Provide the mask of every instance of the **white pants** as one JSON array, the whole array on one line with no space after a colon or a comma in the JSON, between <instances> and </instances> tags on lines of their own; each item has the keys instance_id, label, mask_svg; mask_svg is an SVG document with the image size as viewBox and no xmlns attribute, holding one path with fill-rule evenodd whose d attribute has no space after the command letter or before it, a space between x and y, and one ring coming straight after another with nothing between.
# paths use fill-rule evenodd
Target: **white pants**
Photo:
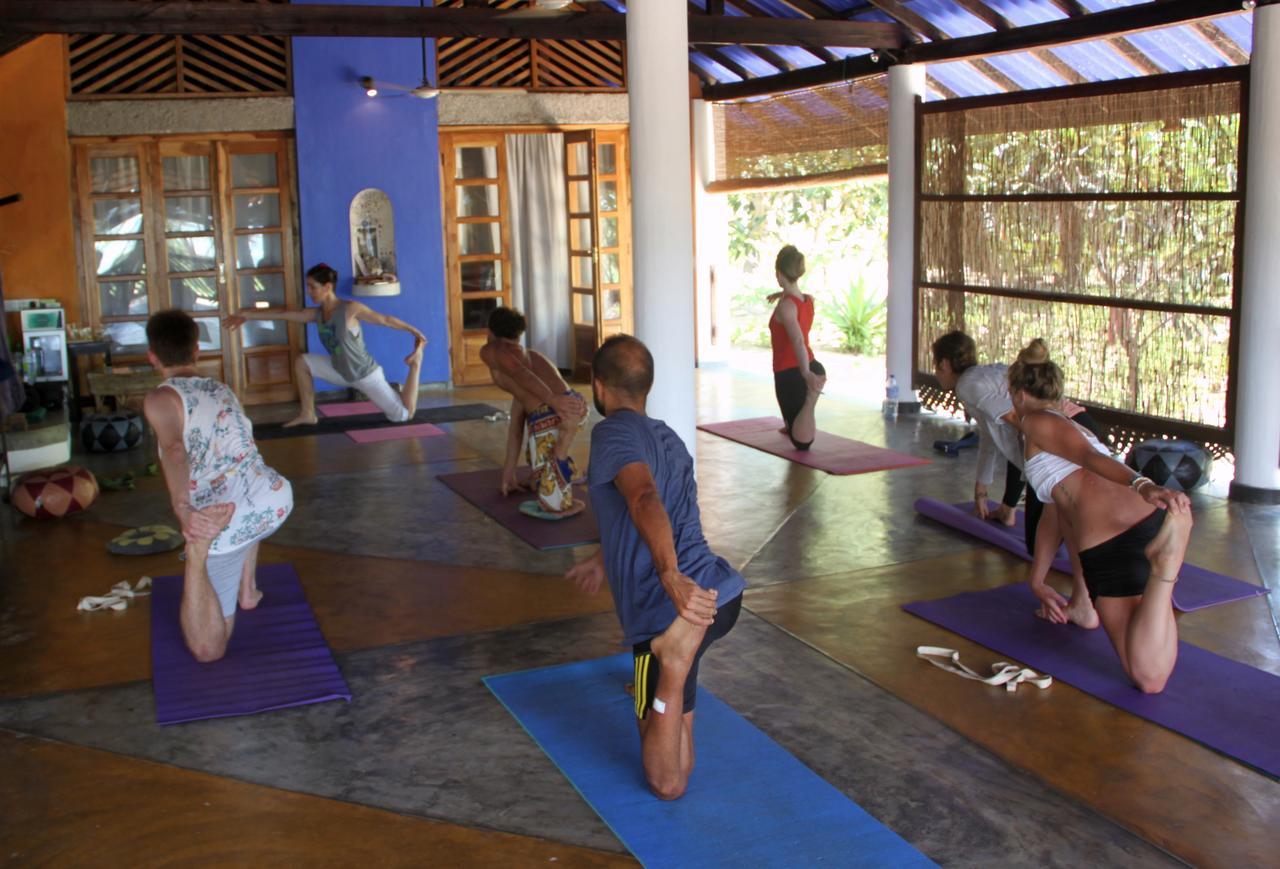
<instances>
[{"instance_id":1,"label":"white pants","mask_svg":"<svg viewBox=\"0 0 1280 869\"><path fill-rule=\"evenodd\" d=\"M392 422L404 422L410 418L410 414L399 396L386 380L383 370L380 366L367 376L353 382L348 381L335 370L328 355L307 353L302 356L312 376L336 384L341 384L359 391L363 394Z\"/></svg>"},{"instance_id":2,"label":"white pants","mask_svg":"<svg viewBox=\"0 0 1280 869\"><path fill-rule=\"evenodd\" d=\"M236 614L238 602L238 593L244 565L255 544L251 544L226 554L209 554L207 561L207 570L209 578L219 602L223 617L228 618Z\"/></svg>"}]
</instances>

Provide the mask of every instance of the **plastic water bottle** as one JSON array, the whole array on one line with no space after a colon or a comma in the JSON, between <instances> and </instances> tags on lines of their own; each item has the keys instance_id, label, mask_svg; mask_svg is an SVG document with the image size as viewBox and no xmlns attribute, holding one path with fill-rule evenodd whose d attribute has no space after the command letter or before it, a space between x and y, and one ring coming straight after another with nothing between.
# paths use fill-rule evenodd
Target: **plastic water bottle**
<instances>
[{"instance_id":1,"label":"plastic water bottle","mask_svg":"<svg viewBox=\"0 0 1280 869\"><path fill-rule=\"evenodd\" d=\"M886 396L882 410L884 418L889 419L896 419L898 414L899 396L899 388L895 376L891 373L886 380Z\"/></svg>"}]
</instances>

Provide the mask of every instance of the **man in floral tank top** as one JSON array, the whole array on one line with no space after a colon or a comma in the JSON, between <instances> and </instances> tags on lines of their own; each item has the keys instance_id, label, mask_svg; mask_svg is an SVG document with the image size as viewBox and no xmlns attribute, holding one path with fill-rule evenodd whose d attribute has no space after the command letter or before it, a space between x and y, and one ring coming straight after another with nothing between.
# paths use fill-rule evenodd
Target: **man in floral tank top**
<instances>
[{"instance_id":1,"label":"man in floral tank top","mask_svg":"<svg viewBox=\"0 0 1280 869\"><path fill-rule=\"evenodd\" d=\"M232 632L237 608L254 609L262 598L255 579L258 544L282 525L293 508L291 484L263 462L253 439L252 424L227 384L200 375L197 369L198 327L186 312L169 310L152 315L147 325L150 362L166 376L162 384L146 396L144 411L156 435L171 504L186 539L184 587L179 616L183 635L193 655L204 663L222 658Z\"/></svg>"}]
</instances>

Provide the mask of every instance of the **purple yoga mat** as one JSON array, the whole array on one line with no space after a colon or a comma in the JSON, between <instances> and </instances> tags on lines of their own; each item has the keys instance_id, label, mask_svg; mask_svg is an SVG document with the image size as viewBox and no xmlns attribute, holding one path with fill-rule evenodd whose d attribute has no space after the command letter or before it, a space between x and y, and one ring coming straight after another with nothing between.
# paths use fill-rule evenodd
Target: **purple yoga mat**
<instances>
[{"instance_id":1,"label":"purple yoga mat","mask_svg":"<svg viewBox=\"0 0 1280 869\"><path fill-rule=\"evenodd\" d=\"M1027 561L1032 559L1025 549L1024 514L1018 510L1016 524L1011 527L992 521L980 519L972 513L972 502L964 502L953 505L923 497L915 502L916 512L1001 548ZM1268 594L1268 589L1184 562L1173 596L1173 604L1178 611L1189 612L1221 604ZM1053 569L1068 574L1072 572L1065 548L1061 548L1052 565ZM991 509L995 509L996 503L991 501Z\"/></svg>"},{"instance_id":2,"label":"purple yoga mat","mask_svg":"<svg viewBox=\"0 0 1280 869\"><path fill-rule=\"evenodd\" d=\"M337 699L351 700L350 691L322 635L292 565L258 566L257 582L264 595L257 609L239 612L225 658L207 664L196 661L185 645L178 620L183 582L181 575L155 578L152 596L152 664L157 723L164 725L214 718L238 716Z\"/></svg>"},{"instance_id":3,"label":"purple yoga mat","mask_svg":"<svg viewBox=\"0 0 1280 869\"><path fill-rule=\"evenodd\" d=\"M335 402L316 404L316 410L320 417L333 418L348 416L381 413L380 409L370 401L360 401L358 402Z\"/></svg>"},{"instance_id":4,"label":"purple yoga mat","mask_svg":"<svg viewBox=\"0 0 1280 869\"><path fill-rule=\"evenodd\" d=\"M834 475L850 475L927 464L930 460L896 452L822 431L818 431L809 451L801 451L794 448L788 436L779 431L784 421L776 416L749 419L698 425L699 429L728 439Z\"/></svg>"},{"instance_id":5,"label":"purple yoga mat","mask_svg":"<svg viewBox=\"0 0 1280 869\"><path fill-rule=\"evenodd\" d=\"M1134 714L1182 734L1276 777L1280 772L1280 677L1180 641L1177 663L1163 693L1156 695L1141 694L1130 682L1103 629L1088 631L1072 625L1053 625L1033 615L1039 601L1024 583L976 592L969 592L937 600L905 604L903 609Z\"/></svg>"},{"instance_id":6,"label":"purple yoga mat","mask_svg":"<svg viewBox=\"0 0 1280 869\"><path fill-rule=\"evenodd\" d=\"M411 439L439 436L447 434L444 430L430 423L389 426L381 428L352 430L344 433L352 440L360 444L377 443L394 440Z\"/></svg>"},{"instance_id":7,"label":"purple yoga mat","mask_svg":"<svg viewBox=\"0 0 1280 869\"><path fill-rule=\"evenodd\" d=\"M580 513L564 520L544 520L524 515L519 510L520 503L537 498L532 492L526 490L511 494L504 498L498 489L503 475L501 468L439 475L438 479L451 489L533 547L542 551L576 546L599 542L599 535L587 487L580 483L574 485L575 498L584 501L588 507ZM527 469L521 473L522 480L527 478Z\"/></svg>"}]
</instances>

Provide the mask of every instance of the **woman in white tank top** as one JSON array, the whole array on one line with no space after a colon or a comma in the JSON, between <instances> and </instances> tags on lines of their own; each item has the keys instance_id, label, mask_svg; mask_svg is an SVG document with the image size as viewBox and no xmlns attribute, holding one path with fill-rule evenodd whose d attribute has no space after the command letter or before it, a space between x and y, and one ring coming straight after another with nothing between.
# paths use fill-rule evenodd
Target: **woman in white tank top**
<instances>
[{"instance_id":1,"label":"woman in white tank top","mask_svg":"<svg viewBox=\"0 0 1280 869\"><path fill-rule=\"evenodd\" d=\"M1009 371L1009 392L1024 435L1027 479L1047 505L1041 524L1029 583L1043 605L1037 614L1054 623L1072 622L1092 628L1101 622L1132 682L1145 693L1162 692L1177 659L1177 631L1172 608L1172 590L1180 571L1192 522L1188 496L1161 487L1115 460L1092 435L1053 409L1062 396L1063 373L1049 358L1044 342L1037 339L1021 352ZM1076 546L1083 569L1083 588L1078 577L1074 582L1070 603L1045 583L1059 530Z\"/></svg>"}]
</instances>

